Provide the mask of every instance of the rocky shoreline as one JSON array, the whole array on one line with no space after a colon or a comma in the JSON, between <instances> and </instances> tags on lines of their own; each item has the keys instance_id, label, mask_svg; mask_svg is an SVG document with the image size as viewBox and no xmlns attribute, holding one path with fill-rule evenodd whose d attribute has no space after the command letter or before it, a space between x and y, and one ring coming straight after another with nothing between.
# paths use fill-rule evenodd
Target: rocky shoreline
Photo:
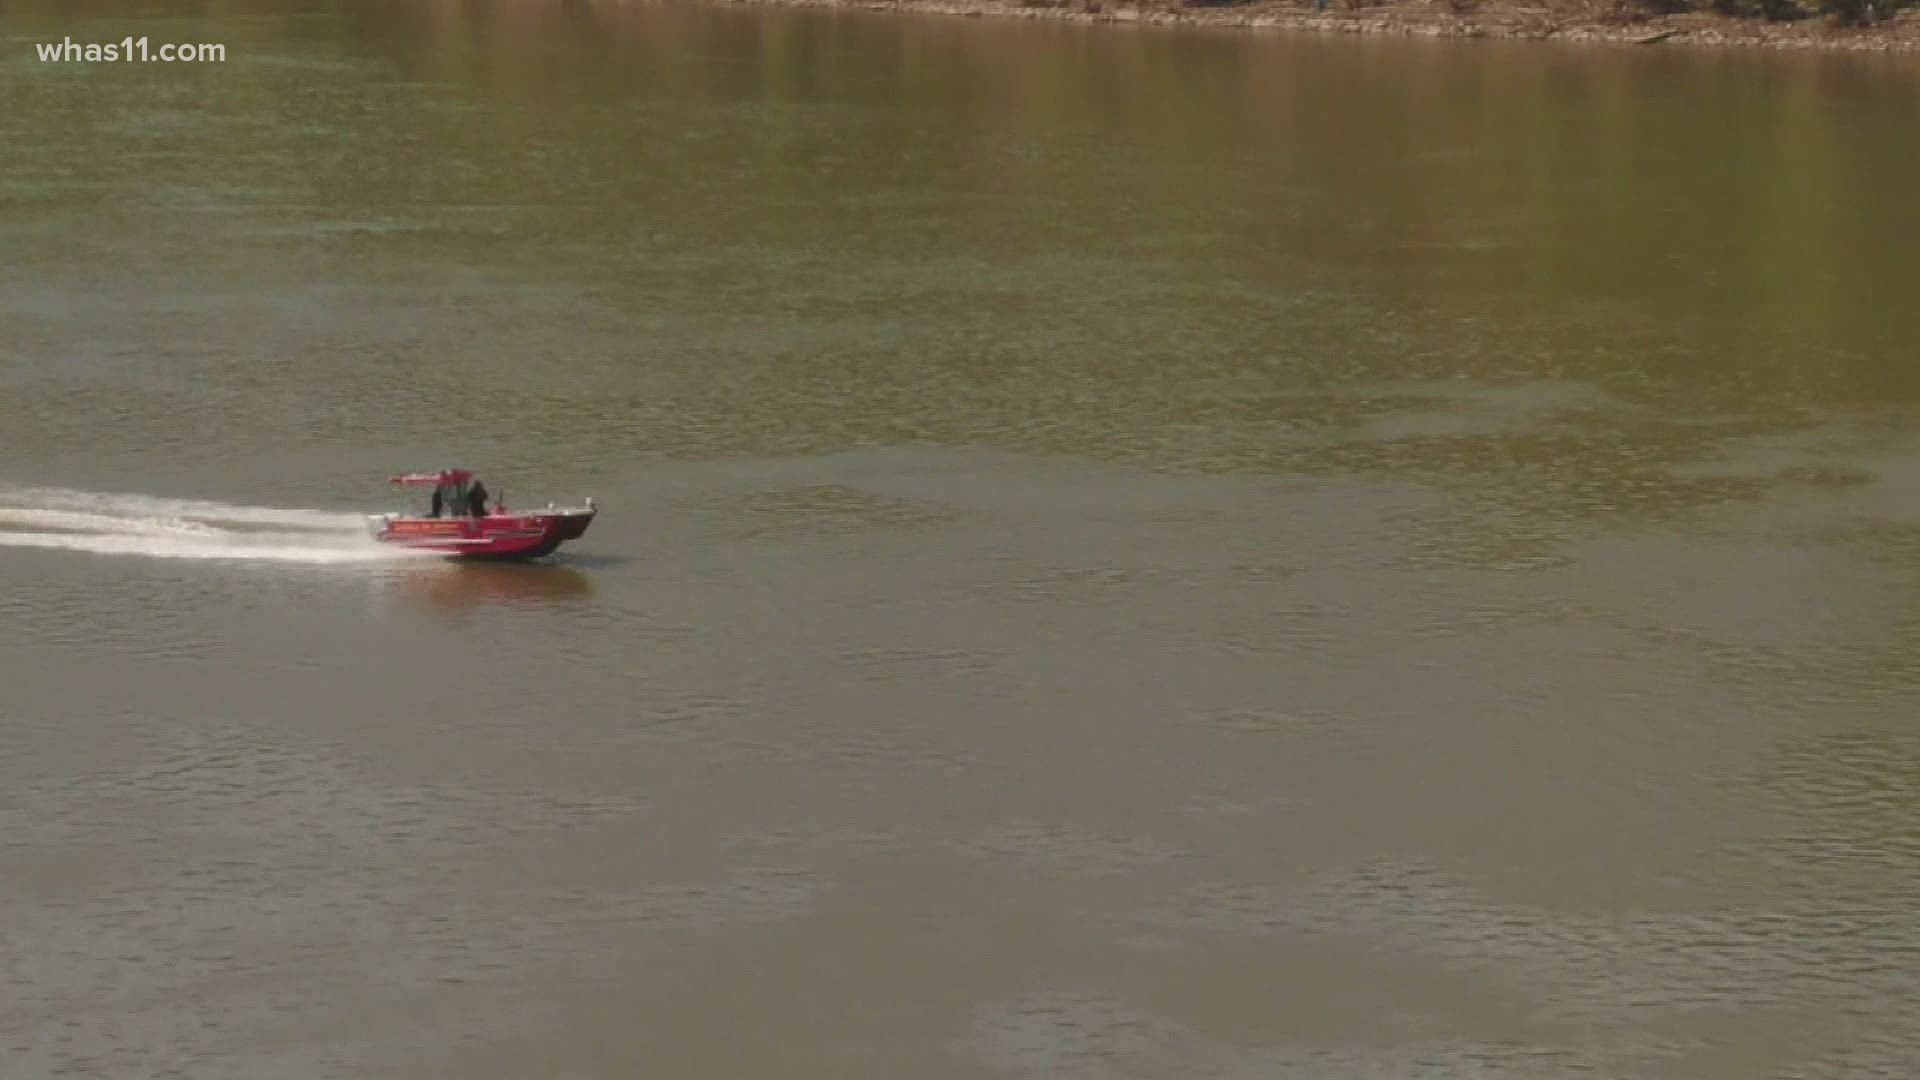
<instances>
[{"instance_id":1,"label":"rocky shoreline","mask_svg":"<svg viewBox=\"0 0 1920 1080\"><path fill-rule=\"evenodd\" d=\"M1920 53L1920 19L1910 16L1866 26L1848 25L1824 16L1782 21L1698 13L1655 15L1611 21L1573 18L1545 8L1515 8L1465 14L1451 13L1425 0L1346 10L1321 10L1265 0L1228 6L1176 7L1096 0L1057 4L1017 0L709 0L716 3L756 6L804 7L901 13L1016 18L1071 22L1289 30L1331 33L1595 42L1641 45L1659 44Z\"/></svg>"}]
</instances>

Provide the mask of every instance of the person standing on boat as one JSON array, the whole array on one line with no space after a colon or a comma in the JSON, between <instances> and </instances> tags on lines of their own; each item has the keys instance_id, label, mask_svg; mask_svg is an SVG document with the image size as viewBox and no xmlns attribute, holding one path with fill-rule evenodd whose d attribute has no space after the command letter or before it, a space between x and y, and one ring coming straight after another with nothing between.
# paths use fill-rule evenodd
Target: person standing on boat
<instances>
[{"instance_id":1,"label":"person standing on boat","mask_svg":"<svg viewBox=\"0 0 1920 1080\"><path fill-rule=\"evenodd\" d=\"M477 518L486 516L487 512L486 503L489 494L483 483L476 477L468 494L467 508L470 515Z\"/></svg>"}]
</instances>

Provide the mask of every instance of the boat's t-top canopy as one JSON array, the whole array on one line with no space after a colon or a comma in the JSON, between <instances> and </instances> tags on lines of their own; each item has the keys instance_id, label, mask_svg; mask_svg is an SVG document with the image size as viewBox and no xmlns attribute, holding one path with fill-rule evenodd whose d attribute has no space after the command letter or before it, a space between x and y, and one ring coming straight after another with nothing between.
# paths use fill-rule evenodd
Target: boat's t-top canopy
<instances>
[{"instance_id":1,"label":"boat's t-top canopy","mask_svg":"<svg viewBox=\"0 0 1920 1080\"><path fill-rule=\"evenodd\" d=\"M469 470L454 469L429 472L422 472L394 475L389 478L392 483L404 485L463 486L472 479L472 474Z\"/></svg>"}]
</instances>

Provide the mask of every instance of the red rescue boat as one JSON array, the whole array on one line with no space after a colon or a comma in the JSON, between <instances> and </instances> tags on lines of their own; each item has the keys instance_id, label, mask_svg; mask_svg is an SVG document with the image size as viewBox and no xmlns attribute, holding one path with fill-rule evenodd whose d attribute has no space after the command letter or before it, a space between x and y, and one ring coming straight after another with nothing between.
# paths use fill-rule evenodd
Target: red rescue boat
<instances>
[{"instance_id":1,"label":"red rescue boat","mask_svg":"<svg viewBox=\"0 0 1920 1080\"><path fill-rule=\"evenodd\" d=\"M390 476L392 484L432 488L432 503L425 516L393 513L369 515L368 528L375 541L459 558L494 560L528 560L549 556L564 543L582 536L598 512L590 497L581 508L549 506L543 510L511 512L497 496L489 508L487 491L468 470L455 469Z\"/></svg>"}]
</instances>

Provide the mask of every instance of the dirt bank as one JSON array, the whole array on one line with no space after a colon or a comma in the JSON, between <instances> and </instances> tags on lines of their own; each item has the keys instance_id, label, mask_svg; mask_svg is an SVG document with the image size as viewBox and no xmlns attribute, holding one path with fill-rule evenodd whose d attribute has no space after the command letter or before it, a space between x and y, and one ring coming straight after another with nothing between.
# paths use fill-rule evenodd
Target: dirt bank
<instances>
[{"instance_id":1,"label":"dirt bank","mask_svg":"<svg viewBox=\"0 0 1920 1080\"><path fill-rule=\"evenodd\" d=\"M1714 12L1649 13L1623 0L1600 0L1547 7L1491 6L1466 0L1422 0L1360 7L1329 0L1326 6L1261 0L1237 4L1186 5L1083 0L1059 3L1012 0L712 0L719 3L869 10L873 11L1073 21L1483 38L1512 38L1623 43L1641 45L1729 45L1764 48L1920 52L1920 20L1913 11L1865 24L1825 14L1806 14L1784 19L1733 16Z\"/></svg>"}]
</instances>

